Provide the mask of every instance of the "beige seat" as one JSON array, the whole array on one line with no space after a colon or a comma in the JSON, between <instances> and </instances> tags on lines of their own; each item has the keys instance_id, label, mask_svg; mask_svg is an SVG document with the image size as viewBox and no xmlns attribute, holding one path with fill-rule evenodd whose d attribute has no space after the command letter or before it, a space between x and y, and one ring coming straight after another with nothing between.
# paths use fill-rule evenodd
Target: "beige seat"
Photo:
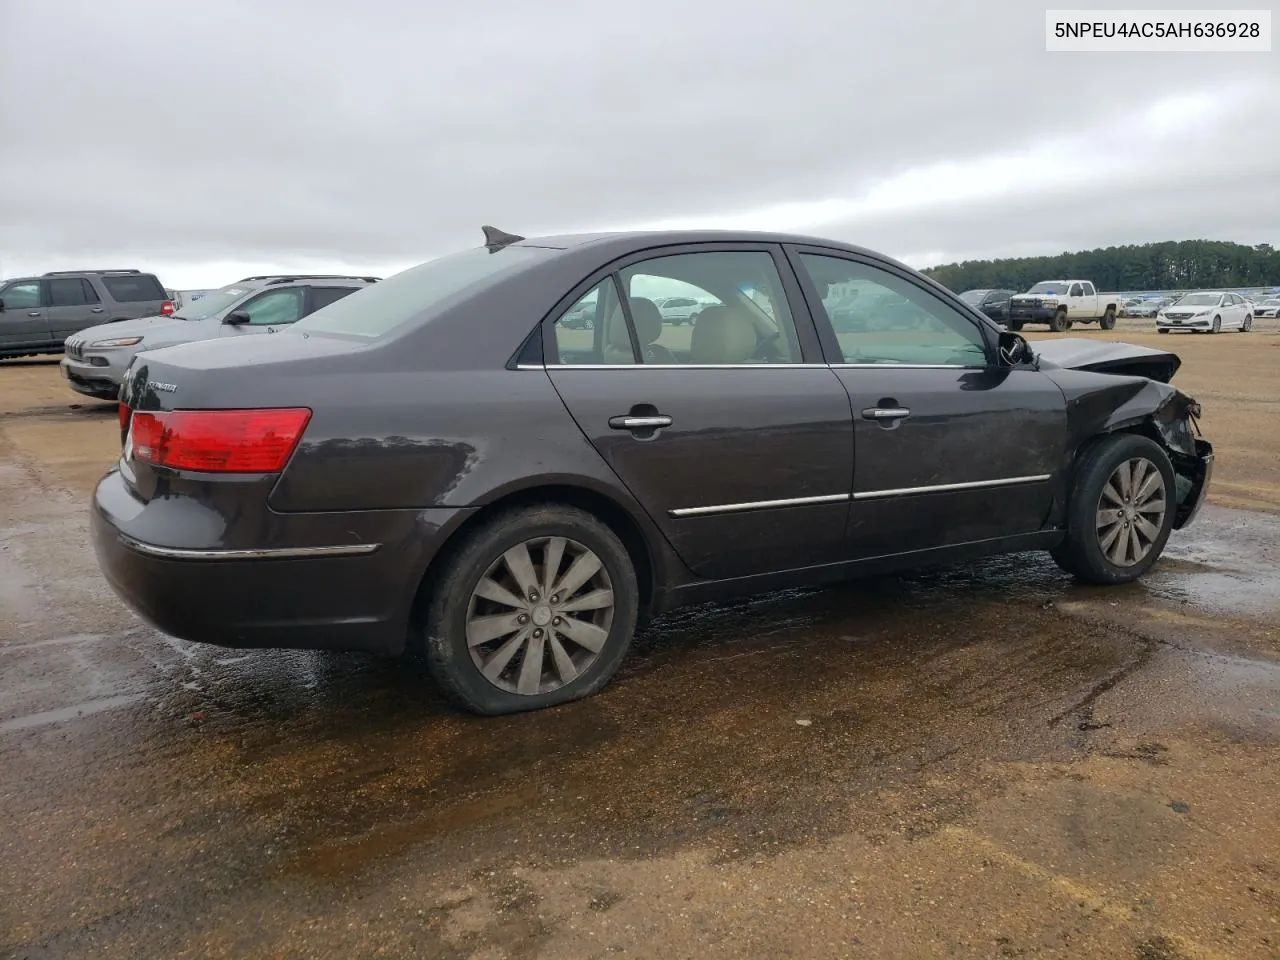
<instances>
[{"instance_id":1,"label":"beige seat","mask_svg":"<svg viewBox=\"0 0 1280 960\"><path fill-rule=\"evenodd\" d=\"M607 364L632 364L636 362L633 348L624 315L619 307L615 307L609 316L607 328L607 337L602 348L603 362Z\"/></svg>"},{"instance_id":2,"label":"beige seat","mask_svg":"<svg viewBox=\"0 0 1280 960\"><path fill-rule=\"evenodd\" d=\"M758 337L754 324L748 316L740 310L722 305L713 305L702 310L693 329L691 341L691 362L699 364L739 364L749 361L757 348Z\"/></svg>"},{"instance_id":3,"label":"beige seat","mask_svg":"<svg viewBox=\"0 0 1280 960\"><path fill-rule=\"evenodd\" d=\"M655 304L647 298L631 297L629 301L638 339L644 355L644 362L650 364L673 364L677 362L670 350L657 342L663 333L663 322L660 312Z\"/></svg>"}]
</instances>

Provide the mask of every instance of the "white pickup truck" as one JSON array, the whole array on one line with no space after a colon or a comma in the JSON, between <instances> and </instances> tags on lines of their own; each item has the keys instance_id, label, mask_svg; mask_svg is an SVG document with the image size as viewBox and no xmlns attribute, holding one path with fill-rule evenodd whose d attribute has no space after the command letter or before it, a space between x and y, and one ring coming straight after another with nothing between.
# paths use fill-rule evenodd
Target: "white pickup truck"
<instances>
[{"instance_id":1,"label":"white pickup truck","mask_svg":"<svg viewBox=\"0 0 1280 960\"><path fill-rule=\"evenodd\" d=\"M1070 329L1073 324L1097 322L1103 330L1114 329L1118 308L1116 298L1100 296L1090 281L1066 279L1036 283L1028 292L1010 297L1006 327L1012 331L1020 330L1026 323L1047 323L1051 331L1059 332Z\"/></svg>"}]
</instances>

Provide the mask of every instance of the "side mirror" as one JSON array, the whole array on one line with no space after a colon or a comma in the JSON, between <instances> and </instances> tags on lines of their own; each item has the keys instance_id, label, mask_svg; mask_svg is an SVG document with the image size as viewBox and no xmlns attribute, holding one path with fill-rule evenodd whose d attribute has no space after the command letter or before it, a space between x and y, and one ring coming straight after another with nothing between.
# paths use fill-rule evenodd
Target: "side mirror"
<instances>
[{"instance_id":1,"label":"side mirror","mask_svg":"<svg viewBox=\"0 0 1280 960\"><path fill-rule=\"evenodd\" d=\"M1033 361L1034 355L1028 343L1021 335L1004 330L1000 332L998 344L999 354L1002 362L1009 366L1015 366Z\"/></svg>"},{"instance_id":2,"label":"side mirror","mask_svg":"<svg viewBox=\"0 0 1280 960\"><path fill-rule=\"evenodd\" d=\"M244 325L250 323L251 318L247 311L233 311L224 318L223 323L227 325Z\"/></svg>"}]
</instances>

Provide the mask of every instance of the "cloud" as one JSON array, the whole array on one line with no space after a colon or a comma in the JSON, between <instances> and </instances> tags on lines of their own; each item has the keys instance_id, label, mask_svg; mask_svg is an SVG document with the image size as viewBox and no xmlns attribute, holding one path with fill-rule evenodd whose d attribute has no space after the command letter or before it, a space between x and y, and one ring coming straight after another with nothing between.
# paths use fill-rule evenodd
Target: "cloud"
<instances>
[{"instance_id":1,"label":"cloud","mask_svg":"<svg viewBox=\"0 0 1280 960\"><path fill-rule=\"evenodd\" d=\"M190 0L10 0L0 38L0 110L10 120L0 158L0 269L4 274L122 260L158 270L170 285L205 285L277 268L388 270L477 241L481 222L527 234L672 222L816 231L902 255L980 256L989 251L1177 238L1199 234L1277 242L1277 176L1279 85L1273 56L1216 54L1046 54L1042 11L1017 0L984 0L977 6L930 1L869 8L814 0L770 7L711 1L650 0L641 11L565 0L442 7L392 0L196 4Z\"/></svg>"}]
</instances>

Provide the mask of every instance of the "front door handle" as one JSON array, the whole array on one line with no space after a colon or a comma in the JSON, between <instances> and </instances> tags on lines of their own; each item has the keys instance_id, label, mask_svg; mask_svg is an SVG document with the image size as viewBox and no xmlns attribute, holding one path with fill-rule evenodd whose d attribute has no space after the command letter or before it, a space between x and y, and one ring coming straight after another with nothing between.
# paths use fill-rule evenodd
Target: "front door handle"
<instances>
[{"instance_id":1,"label":"front door handle","mask_svg":"<svg viewBox=\"0 0 1280 960\"><path fill-rule=\"evenodd\" d=\"M673 422L671 417L663 415L655 415L653 416L619 416L611 417L608 422L610 428L618 430L651 430L670 426Z\"/></svg>"},{"instance_id":2,"label":"front door handle","mask_svg":"<svg viewBox=\"0 0 1280 960\"><path fill-rule=\"evenodd\" d=\"M91 312L96 314L104 312L104 308L100 307L95 307L91 309Z\"/></svg>"},{"instance_id":3,"label":"front door handle","mask_svg":"<svg viewBox=\"0 0 1280 960\"><path fill-rule=\"evenodd\" d=\"M862 415L864 419L880 421L895 421L903 419L910 415L910 409L902 407L875 407L862 410Z\"/></svg>"},{"instance_id":4,"label":"front door handle","mask_svg":"<svg viewBox=\"0 0 1280 960\"><path fill-rule=\"evenodd\" d=\"M42 313L39 311L32 311L28 313L29 317L37 318L42 316Z\"/></svg>"}]
</instances>

